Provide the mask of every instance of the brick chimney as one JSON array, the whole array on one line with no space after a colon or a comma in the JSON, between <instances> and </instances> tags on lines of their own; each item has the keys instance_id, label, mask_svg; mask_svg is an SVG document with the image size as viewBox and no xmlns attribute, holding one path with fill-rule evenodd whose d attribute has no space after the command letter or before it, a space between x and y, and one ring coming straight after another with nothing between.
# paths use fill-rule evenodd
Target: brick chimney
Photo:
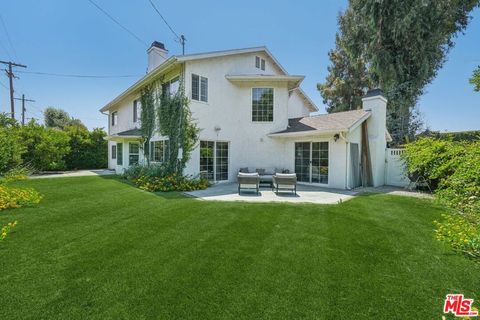
<instances>
[{"instance_id":1,"label":"brick chimney","mask_svg":"<svg viewBox=\"0 0 480 320\"><path fill-rule=\"evenodd\" d=\"M160 42L156 41L155 40L147 51L148 57L148 62L147 73L149 73L168 59L168 50L166 50L164 44Z\"/></svg>"}]
</instances>

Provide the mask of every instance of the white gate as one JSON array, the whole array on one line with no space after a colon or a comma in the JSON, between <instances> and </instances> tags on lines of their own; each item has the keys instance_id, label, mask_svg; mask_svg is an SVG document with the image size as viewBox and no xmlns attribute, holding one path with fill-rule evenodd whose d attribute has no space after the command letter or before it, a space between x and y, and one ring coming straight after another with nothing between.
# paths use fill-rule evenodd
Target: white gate
<instances>
[{"instance_id":1,"label":"white gate","mask_svg":"<svg viewBox=\"0 0 480 320\"><path fill-rule=\"evenodd\" d=\"M409 184L409 180L406 174L405 162L401 159L401 155L404 153L405 149L400 149L386 148L385 184L387 185L403 187L407 186Z\"/></svg>"}]
</instances>

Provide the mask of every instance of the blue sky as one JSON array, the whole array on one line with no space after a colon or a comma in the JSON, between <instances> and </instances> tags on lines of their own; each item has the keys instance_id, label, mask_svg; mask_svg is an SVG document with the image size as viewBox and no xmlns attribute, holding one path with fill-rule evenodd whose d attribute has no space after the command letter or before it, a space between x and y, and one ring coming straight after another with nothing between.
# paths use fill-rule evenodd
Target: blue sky
<instances>
[{"instance_id":1,"label":"blue sky","mask_svg":"<svg viewBox=\"0 0 480 320\"><path fill-rule=\"evenodd\" d=\"M97 110L125 89L145 72L147 59L145 46L111 21L87 0L67 1L62 0L24 1L20 0L4 2L0 13L4 21L11 41L0 23L0 60L12 60L28 65L27 71L69 74L112 75L133 75L137 77L100 79L80 78L66 78L32 74L18 73L15 82L17 97L23 93L37 102L27 104L27 117L42 118L41 110L50 105L65 109L73 116L80 119L90 127L106 127L107 119ZM301 74L306 76L302 86L323 113L324 109L321 96L316 89L316 83L324 80L329 62L327 53L334 46L337 14L347 6L347 1L294 1L288 0L266 1L168 1L154 0L160 10L175 30L187 37L186 52L189 53L266 45L288 71L292 74ZM459 35L445 65L418 104L430 129L450 131L480 129L480 93L475 93L468 80L476 66L480 64L480 10L476 9L472 14L473 18L464 35ZM172 34L152 9L147 0L93 0L148 44L154 40L163 41L172 54L179 54L182 50ZM0 80L0 111L9 112L8 92L2 85L8 85L7 76L1 75ZM17 102L16 109L18 115L21 106Z\"/></svg>"}]
</instances>

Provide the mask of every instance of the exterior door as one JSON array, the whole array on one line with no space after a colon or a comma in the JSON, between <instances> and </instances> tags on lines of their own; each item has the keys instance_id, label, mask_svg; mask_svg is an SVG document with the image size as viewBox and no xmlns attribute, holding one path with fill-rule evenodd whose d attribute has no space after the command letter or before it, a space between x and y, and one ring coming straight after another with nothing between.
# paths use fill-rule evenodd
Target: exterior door
<instances>
[{"instance_id":1,"label":"exterior door","mask_svg":"<svg viewBox=\"0 0 480 320\"><path fill-rule=\"evenodd\" d=\"M296 172L298 181L303 182L324 184L328 184L328 169L329 167L328 142L297 142L295 145L295 172Z\"/></svg>"},{"instance_id":2,"label":"exterior door","mask_svg":"<svg viewBox=\"0 0 480 320\"><path fill-rule=\"evenodd\" d=\"M228 180L229 147L228 142L212 141L200 141L200 172L201 176L211 181L223 181Z\"/></svg>"}]
</instances>

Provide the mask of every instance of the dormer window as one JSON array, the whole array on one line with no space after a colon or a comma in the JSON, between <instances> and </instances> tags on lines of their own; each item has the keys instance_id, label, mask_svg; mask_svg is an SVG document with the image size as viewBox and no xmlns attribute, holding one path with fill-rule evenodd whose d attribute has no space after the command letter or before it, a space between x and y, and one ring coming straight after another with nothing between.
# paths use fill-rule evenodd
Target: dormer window
<instances>
[{"instance_id":1,"label":"dormer window","mask_svg":"<svg viewBox=\"0 0 480 320\"><path fill-rule=\"evenodd\" d=\"M255 67L264 71L265 71L265 60L257 56L255 58Z\"/></svg>"}]
</instances>

